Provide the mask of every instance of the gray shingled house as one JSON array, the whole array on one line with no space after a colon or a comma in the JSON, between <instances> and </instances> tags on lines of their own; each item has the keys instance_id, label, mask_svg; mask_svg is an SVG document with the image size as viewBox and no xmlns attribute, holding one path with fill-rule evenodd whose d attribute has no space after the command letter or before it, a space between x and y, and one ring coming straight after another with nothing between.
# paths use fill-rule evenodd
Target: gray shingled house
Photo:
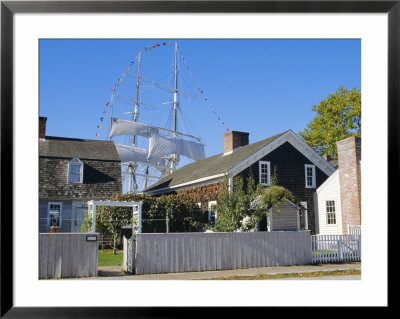
<instances>
[{"instance_id":1,"label":"gray shingled house","mask_svg":"<svg viewBox=\"0 0 400 319\"><path fill-rule=\"evenodd\" d=\"M58 227L58 232L80 232L80 228L88 200L105 200L115 192L122 193L121 162L113 142L94 140L45 136L47 118L40 116L39 121L39 232L49 232L52 225Z\"/></svg>"},{"instance_id":2,"label":"gray shingled house","mask_svg":"<svg viewBox=\"0 0 400 319\"><path fill-rule=\"evenodd\" d=\"M241 175L245 179L252 173L256 183L260 183L267 188L270 184L272 175L275 170L278 180L278 185L284 186L292 192L298 201L307 209L300 219L300 229L308 229L315 234L315 225L313 195L315 191L336 169L312 149L298 136L293 131L289 130L249 145L249 133L233 131L223 134L223 153L218 154L187 165L167 176L147 189L145 193L154 194L185 193L193 198L203 210L208 212L210 222L215 220L216 216L212 209L217 202L220 189L220 182L227 178L232 183L233 177ZM261 230L267 230L267 220L261 225Z\"/></svg>"}]
</instances>

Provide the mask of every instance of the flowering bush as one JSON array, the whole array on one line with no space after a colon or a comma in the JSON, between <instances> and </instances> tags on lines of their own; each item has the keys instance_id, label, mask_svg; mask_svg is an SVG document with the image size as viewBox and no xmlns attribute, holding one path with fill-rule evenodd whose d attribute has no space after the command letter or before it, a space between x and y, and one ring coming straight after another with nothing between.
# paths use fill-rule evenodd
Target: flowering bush
<instances>
[{"instance_id":1,"label":"flowering bush","mask_svg":"<svg viewBox=\"0 0 400 319\"><path fill-rule=\"evenodd\" d=\"M254 231L259 223L266 215L267 211L271 208L277 209L279 203L282 199L286 198L294 202L295 200L293 194L287 189L281 186L276 185L278 181L275 172L271 178L271 186L264 188L261 184L255 185L254 179L251 172L245 182L241 176L238 176L233 179L233 190L229 190L229 183L226 179L221 186L222 190L218 200L218 204L216 208L218 218L216 226L209 226L212 230L222 232L228 232L241 231L245 232Z\"/></svg>"}]
</instances>

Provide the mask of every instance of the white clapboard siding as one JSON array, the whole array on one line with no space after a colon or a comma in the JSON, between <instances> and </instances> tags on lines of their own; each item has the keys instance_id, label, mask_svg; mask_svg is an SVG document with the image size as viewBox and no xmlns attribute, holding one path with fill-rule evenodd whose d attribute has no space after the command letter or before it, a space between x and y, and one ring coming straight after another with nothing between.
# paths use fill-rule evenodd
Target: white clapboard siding
<instances>
[{"instance_id":1,"label":"white clapboard siding","mask_svg":"<svg viewBox=\"0 0 400 319\"><path fill-rule=\"evenodd\" d=\"M287 232L283 232L219 233L179 233L157 234L137 234L136 245L127 245L127 249L133 246L136 248L134 273L139 274L185 272L213 270L248 268L256 267L311 264L312 260L310 231ZM131 258L127 258L127 263L132 262ZM128 264L124 269L132 269Z\"/></svg>"},{"instance_id":2,"label":"white clapboard siding","mask_svg":"<svg viewBox=\"0 0 400 319\"><path fill-rule=\"evenodd\" d=\"M340 189L338 169L316 190L315 199L316 205L316 212L315 216L316 222L316 233L320 235L343 235L342 224L341 204ZM326 201L335 201L336 223L335 225L331 225L327 224Z\"/></svg>"},{"instance_id":3,"label":"white clapboard siding","mask_svg":"<svg viewBox=\"0 0 400 319\"><path fill-rule=\"evenodd\" d=\"M98 262L98 241L87 241L85 237L89 234L83 233L44 233L39 235L39 279L54 278L87 277L97 276Z\"/></svg>"},{"instance_id":4,"label":"white clapboard siding","mask_svg":"<svg viewBox=\"0 0 400 319\"><path fill-rule=\"evenodd\" d=\"M311 235L312 251L312 263L331 263L346 262L361 261L361 235Z\"/></svg>"}]
</instances>

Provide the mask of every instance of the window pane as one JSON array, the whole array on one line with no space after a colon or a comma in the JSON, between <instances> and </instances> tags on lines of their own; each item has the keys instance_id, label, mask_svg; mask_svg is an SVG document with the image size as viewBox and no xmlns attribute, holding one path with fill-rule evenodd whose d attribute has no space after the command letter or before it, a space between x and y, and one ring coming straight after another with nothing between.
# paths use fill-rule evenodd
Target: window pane
<instances>
[{"instance_id":1,"label":"window pane","mask_svg":"<svg viewBox=\"0 0 400 319\"><path fill-rule=\"evenodd\" d=\"M326 201L326 205L327 219L327 224L336 224L335 204L335 201Z\"/></svg>"},{"instance_id":2,"label":"window pane","mask_svg":"<svg viewBox=\"0 0 400 319\"><path fill-rule=\"evenodd\" d=\"M260 182L263 184L267 184L269 183L268 178L268 164L262 163L260 165Z\"/></svg>"},{"instance_id":3,"label":"window pane","mask_svg":"<svg viewBox=\"0 0 400 319\"><path fill-rule=\"evenodd\" d=\"M70 163L69 168L69 176L68 181L71 183L77 183L81 182L81 172L82 164L74 164Z\"/></svg>"},{"instance_id":4,"label":"window pane","mask_svg":"<svg viewBox=\"0 0 400 319\"><path fill-rule=\"evenodd\" d=\"M69 182L73 183L77 183L80 182L80 175L72 174L70 174L70 177Z\"/></svg>"},{"instance_id":5,"label":"window pane","mask_svg":"<svg viewBox=\"0 0 400 319\"><path fill-rule=\"evenodd\" d=\"M306 186L309 187L315 187L314 184L314 167L312 166L307 166L305 167L306 181Z\"/></svg>"},{"instance_id":6,"label":"window pane","mask_svg":"<svg viewBox=\"0 0 400 319\"><path fill-rule=\"evenodd\" d=\"M49 222L50 226L57 226L57 228L60 224L60 216L61 206L57 204L50 204L49 217Z\"/></svg>"},{"instance_id":7,"label":"window pane","mask_svg":"<svg viewBox=\"0 0 400 319\"><path fill-rule=\"evenodd\" d=\"M79 174L80 172L80 165L70 165L70 172L73 174Z\"/></svg>"}]
</instances>

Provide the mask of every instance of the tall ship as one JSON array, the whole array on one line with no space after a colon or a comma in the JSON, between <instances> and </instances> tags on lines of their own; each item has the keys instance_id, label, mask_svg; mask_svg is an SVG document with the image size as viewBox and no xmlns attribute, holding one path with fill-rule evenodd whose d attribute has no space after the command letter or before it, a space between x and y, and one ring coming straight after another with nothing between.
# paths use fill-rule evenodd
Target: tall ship
<instances>
[{"instance_id":1,"label":"tall ship","mask_svg":"<svg viewBox=\"0 0 400 319\"><path fill-rule=\"evenodd\" d=\"M122 178L124 185L124 192L139 193L160 179L176 170L182 163L201 160L205 157L204 144L201 138L191 132L189 119L184 115L182 100L186 102L197 99L197 95L180 89L181 72L180 63L189 69L180 55L179 47L177 42L168 41L154 44L139 51L136 57L124 71L111 90L110 101L106 104L109 116L102 117L103 124L109 123L108 138L114 142L122 164ZM163 46L170 47L170 51L172 59L168 70L169 82L163 83L148 77L145 73L143 57L146 53L146 62L150 63L151 59L147 51L154 50ZM145 98L158 101L156 103L148 102ZM161 98L154 97L161 94Z\"/></svg>"}]
</instances>

